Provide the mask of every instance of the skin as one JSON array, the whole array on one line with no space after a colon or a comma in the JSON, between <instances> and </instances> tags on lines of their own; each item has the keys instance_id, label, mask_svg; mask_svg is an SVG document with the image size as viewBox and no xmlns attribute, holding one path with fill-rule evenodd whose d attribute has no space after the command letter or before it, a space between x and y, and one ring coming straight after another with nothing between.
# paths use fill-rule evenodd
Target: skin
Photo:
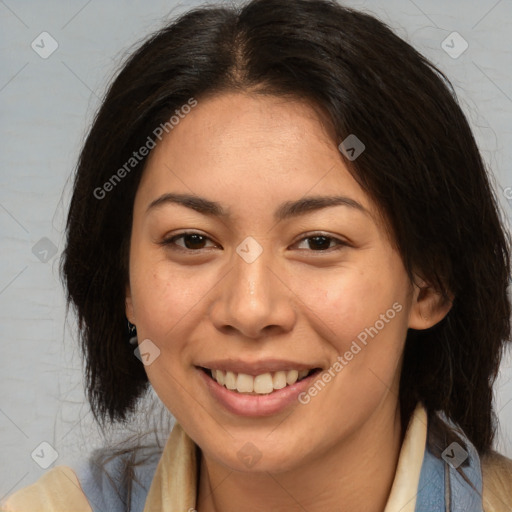
<instances>
[{"instance_id":1,"label":"skin","mask_svg":"<svg viewBox=\"0 0 512 512\"><path fill-rule=\"evenodd\" d=\"M151 152L135 199L130 254L130 273L126 296L126 316L137 326L138 340L150 339L161 351L157 359L145 369L156 393L202 451L197 509L201 512L222 511L303 511L348 510L383 511L392 485L401 444L398 390L402 352L408 328L425 329L439 322L451 307L420 278L417 285L410 282L398 252L392 246L375 205L348 172L325 113L302 101L243 93L226 93L202 100ZM403 307L307 406L296 403L269 417L243 418L220 407L207 389L196 366L200 362L231 357L251 361L269 358L287 359L328 369L361 333L397 302ZM345 206L333 206L278 222L272 216L281 203L310 196L345 195L360 203L369 213ZM167 203L147 210L152 201L167 193L194 194L220 203L231 215L221 218L205 215L183 205ZM235 250L247 236L252 236L264 250L256 260L248 264ZM236 454L249 441L261 452L261 459L249 469ZM166 246L159 242L190 230L208 237L197 242L181 238ZM331 237L323 246L310 240L313 235Z\"/></svg>"}]
</instances>

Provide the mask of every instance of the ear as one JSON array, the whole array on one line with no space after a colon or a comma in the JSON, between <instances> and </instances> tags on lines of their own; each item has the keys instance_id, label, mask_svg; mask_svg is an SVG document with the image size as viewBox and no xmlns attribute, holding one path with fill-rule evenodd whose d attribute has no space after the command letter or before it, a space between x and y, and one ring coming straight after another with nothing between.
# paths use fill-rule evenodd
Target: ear
<instances>
[{"instance_id":1,"label":"ear","mask_svg":"<svg viewBox=\"0 0 512 512\"><path fill-rule=\"evenodd\" d=\"M448 313L452 306L454 297L451 293L448 299L444 298L440 292L436 290L420 277L413 286L413 295L409 317L409 328L420 330L428 329L441 321Z\"/></svg>"},{"instance_id":2,"label":"ear","mask_svg":"<svg viewBox=\"0 0 512 512\"><path fill-rule=\"evenodd\" d=\"M128 284L126 285L125 298L125 313L127 318L130 322L131 323L135 325L136 323L133 304L131 293L130 285Z\"/></svg>"}]
</instances>

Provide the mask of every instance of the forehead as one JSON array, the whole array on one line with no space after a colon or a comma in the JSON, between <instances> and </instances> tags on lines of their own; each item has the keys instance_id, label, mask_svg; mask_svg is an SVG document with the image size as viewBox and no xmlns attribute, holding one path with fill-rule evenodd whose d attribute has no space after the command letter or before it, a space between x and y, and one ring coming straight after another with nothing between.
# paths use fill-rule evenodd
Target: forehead
<instances>
[{"instance_id":1,"label":"forehead","mask_svg":"<svg viewBox=\"0 0 512 512\"><path fill-rule=\"evenodd\" d=\"M228 93L202 100L187 114L179 122L157 145L148 158L140 186L140 195L147 205L164 193L175 192L206 197L224 204L228 210L237 214L245 210L267 208L273 213L277 204L307 196L332 195L347 196L360 203L376 217L376 207L348 171L338 150L332 129L323 112L304 101L277 97L234 93Z\"/></svg>"}]
</instances>

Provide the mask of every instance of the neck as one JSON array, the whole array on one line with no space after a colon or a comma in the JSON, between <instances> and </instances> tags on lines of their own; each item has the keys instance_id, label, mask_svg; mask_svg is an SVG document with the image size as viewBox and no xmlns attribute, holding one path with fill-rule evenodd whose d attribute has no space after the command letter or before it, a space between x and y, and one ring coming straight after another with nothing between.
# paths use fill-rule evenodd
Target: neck
<instances>
[{"instance_id":1,"label":"neck","mask_svg":"<svg viewBox=\"0 0 512 512\"><path fill-rule=\"evenodd\" d=\"M278 473L266 472L238 472L230 469L202 453L199 478L197 508L201 512L227 512L241 510L252 512L267 510L278 512L323 512L333 510L340 512L358 510L369 512L382 512L385 508L395 475L402 440L399 407L390 408L382 407L372 415L364 425L348 439L344 439L334 446L330 446L303 465L292 470Z\"/></svg>"}]
</instances>

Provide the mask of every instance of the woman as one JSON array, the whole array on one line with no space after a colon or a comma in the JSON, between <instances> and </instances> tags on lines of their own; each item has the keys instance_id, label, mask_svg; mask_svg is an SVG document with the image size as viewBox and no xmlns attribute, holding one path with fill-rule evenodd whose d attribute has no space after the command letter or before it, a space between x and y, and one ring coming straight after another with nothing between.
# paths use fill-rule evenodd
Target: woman
<instances>
[{"instance_id":1,"label":"woman","mask_svg":"<svg viewBox=\"0 0 512 512\"><path fill-rule=\"evenodd\" d=\"M86 361L89 399L99 422L127 421L139 398L150 385L177 421L162 453L140 456L143 449L75 469L59 466L6 500L4 510L285 511L349 510L382 511L503 511L512 508L512 462L491 449L495 427L491 393L505 343L510 337L508 287L510 247L482 159L448 80L440 71L375 18L325 0L254 0L242 8L206 7L191 11L147 40L124 64L99 110L79 159L67 226L67 244L62 267L70 303L76 308Z\"/></svg>"}]
</instances>

